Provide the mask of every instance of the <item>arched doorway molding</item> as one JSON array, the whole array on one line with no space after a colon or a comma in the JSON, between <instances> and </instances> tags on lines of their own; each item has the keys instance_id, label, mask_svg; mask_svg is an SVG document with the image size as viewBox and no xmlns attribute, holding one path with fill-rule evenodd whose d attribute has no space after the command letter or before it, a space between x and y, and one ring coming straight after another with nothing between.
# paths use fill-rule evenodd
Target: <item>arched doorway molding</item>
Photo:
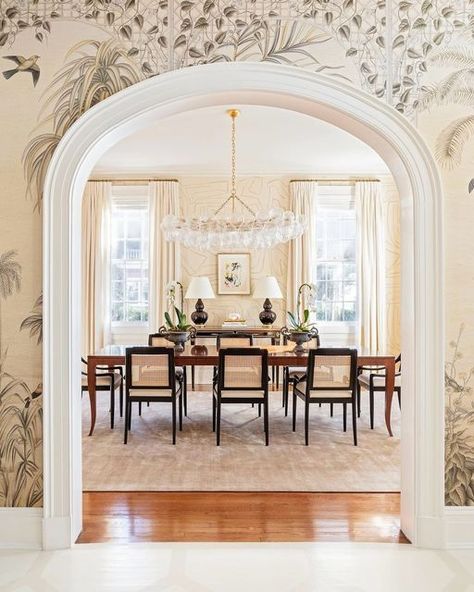
<instances>
[{"instance_id":1,"label":"arched doorway molding","mask_svg":"<svg viewBox=\"0 0 474 592\"><path fill-rule=\"evenodd\" d=\"M46 549L71 546L80 531L82 518L82 488L80 398L80 254L81 248L80 213L83 190L94 164L107 149L123 138L167 116L205 106L236 103L275 106L300 112L329 122L356 136L376 150L388 165L398 186L401 201L402 289L402 347L404 356L402 438L402 527L411 540L419 546L441 546L445 545L443 486L444 463L443 380L444 335L442 213L442 192L437 168L425 143L410 123L393 109L362 91L332 78L293 67L255 63L232 63L200 66L171 72L137 84L100 103L81 117L60 142L49 167L44 193L44 495L43 545Z\"/></svg>"}]
</instances>

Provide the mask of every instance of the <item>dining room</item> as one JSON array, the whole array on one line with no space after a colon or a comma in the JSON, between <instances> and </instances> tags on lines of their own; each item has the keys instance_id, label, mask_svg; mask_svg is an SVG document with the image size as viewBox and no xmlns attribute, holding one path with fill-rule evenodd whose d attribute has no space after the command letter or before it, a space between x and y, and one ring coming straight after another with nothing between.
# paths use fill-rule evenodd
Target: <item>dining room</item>
<instances>
[{"instance_id":1,"label":"dining room","mask_svg":"<svg viewBox=\"0 0 474 592\"><path fill-rule=\"evenodd\" d=\"M260 516L272 506L278 519L263 520L260 532L248 526L257 522L251 512L245 522L216 528L225 540L313 540L404 540L399 527L401 382L400 321L400 211L398 190L386 164L372 148L331 124L287 110L251 105L229 105L196 110L168 118L112 147L96 165L85 190L82 208L82 361L83 476L85 528L80 540L179 540L184 536L199 537L189 524L176 526L184 505L197 521L209 518L206 510L196 518L196 506L216 508L256 508ZM306 534L281 533L281 516L300 507L299 520L312 525ZM146 525L157 507L166 507L168 514L131 533L130 520L116 520L124 510ZM332 514L332 523L321 511L321 499ZM99 513L107 516L102 530L96 526Z\"/></svg>"}]
</instances>

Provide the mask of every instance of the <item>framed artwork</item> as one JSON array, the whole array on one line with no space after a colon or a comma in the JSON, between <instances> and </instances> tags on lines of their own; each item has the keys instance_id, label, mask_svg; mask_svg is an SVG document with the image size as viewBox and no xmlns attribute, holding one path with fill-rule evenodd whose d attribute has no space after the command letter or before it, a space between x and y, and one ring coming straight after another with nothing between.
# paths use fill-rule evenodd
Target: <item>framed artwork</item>
<instances>
[{"instance_id":1,"label":"framed artwork","mask_svg":"<svg viewBox=\"0 0 474 592\"><path fill-rule=\"evenodd\" d=\"M221 253L217 255L218 269L217 268L218 289L218 294L223 295L246 295L250 294L250 253Z\"/></svg>"}]
</instances>

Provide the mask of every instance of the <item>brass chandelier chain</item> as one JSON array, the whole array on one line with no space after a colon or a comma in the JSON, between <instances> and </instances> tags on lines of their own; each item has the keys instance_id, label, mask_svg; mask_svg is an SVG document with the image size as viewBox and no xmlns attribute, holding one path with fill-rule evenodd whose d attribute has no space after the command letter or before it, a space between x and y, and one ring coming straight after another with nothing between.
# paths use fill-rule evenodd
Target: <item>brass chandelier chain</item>
<instances>
[{"instance_id":1,"label":"brass chandelier chain","mask_svg":"<svg viewBox=\"0 0 474 592\"><path fill-rule=\"evenodd\" d=\"M236 118L240 115L240 111L237 109L229 109L227 112L231 119L231 191L230 195L214 213L214 216L220 213L227 204L231 201L232 213L235 214L235 201L239 202L252 216L255 216L255 212L241 199L237 196L236 181L237 158L236 137Z\"/></svg>"}]
</instances>

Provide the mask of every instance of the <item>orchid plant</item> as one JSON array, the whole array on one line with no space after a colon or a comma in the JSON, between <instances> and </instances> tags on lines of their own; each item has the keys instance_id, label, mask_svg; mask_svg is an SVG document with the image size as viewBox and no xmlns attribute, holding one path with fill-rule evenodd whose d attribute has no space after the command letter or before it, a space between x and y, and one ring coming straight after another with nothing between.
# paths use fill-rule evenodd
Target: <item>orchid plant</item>
<instances>
[{"instance_id":1,"label":"orchid plant","mask_svg":"<svg viewBox=\"0 0 474 592\"><path fill-rule=\"evenodd\" d=\"M310 311L315 309L316 286L313 284L303 283L298 290L297 304L296 311L294 312L287 311L288 319L291 331L303 333L310 332L315 328L315 323L310 323ZM309 290L309 308L305 308L303 305L302 298L303 292L307 287Z\"/></svg>"},{"instance_id":2,"label":"orchid plant","mask_svg":"<svg viewBox=\"0 0 474 592\"><path fill-rule=\"evenodd\" d=\"M181 310L178 307L174 306L174 310L176 314L177 321L178 322L174 323L169 313L165 311L164 315L166 326L169 331L184 332L188 331L192 326L187 321L187 317L185 313Z\"/></svg>"}]
</instances>

